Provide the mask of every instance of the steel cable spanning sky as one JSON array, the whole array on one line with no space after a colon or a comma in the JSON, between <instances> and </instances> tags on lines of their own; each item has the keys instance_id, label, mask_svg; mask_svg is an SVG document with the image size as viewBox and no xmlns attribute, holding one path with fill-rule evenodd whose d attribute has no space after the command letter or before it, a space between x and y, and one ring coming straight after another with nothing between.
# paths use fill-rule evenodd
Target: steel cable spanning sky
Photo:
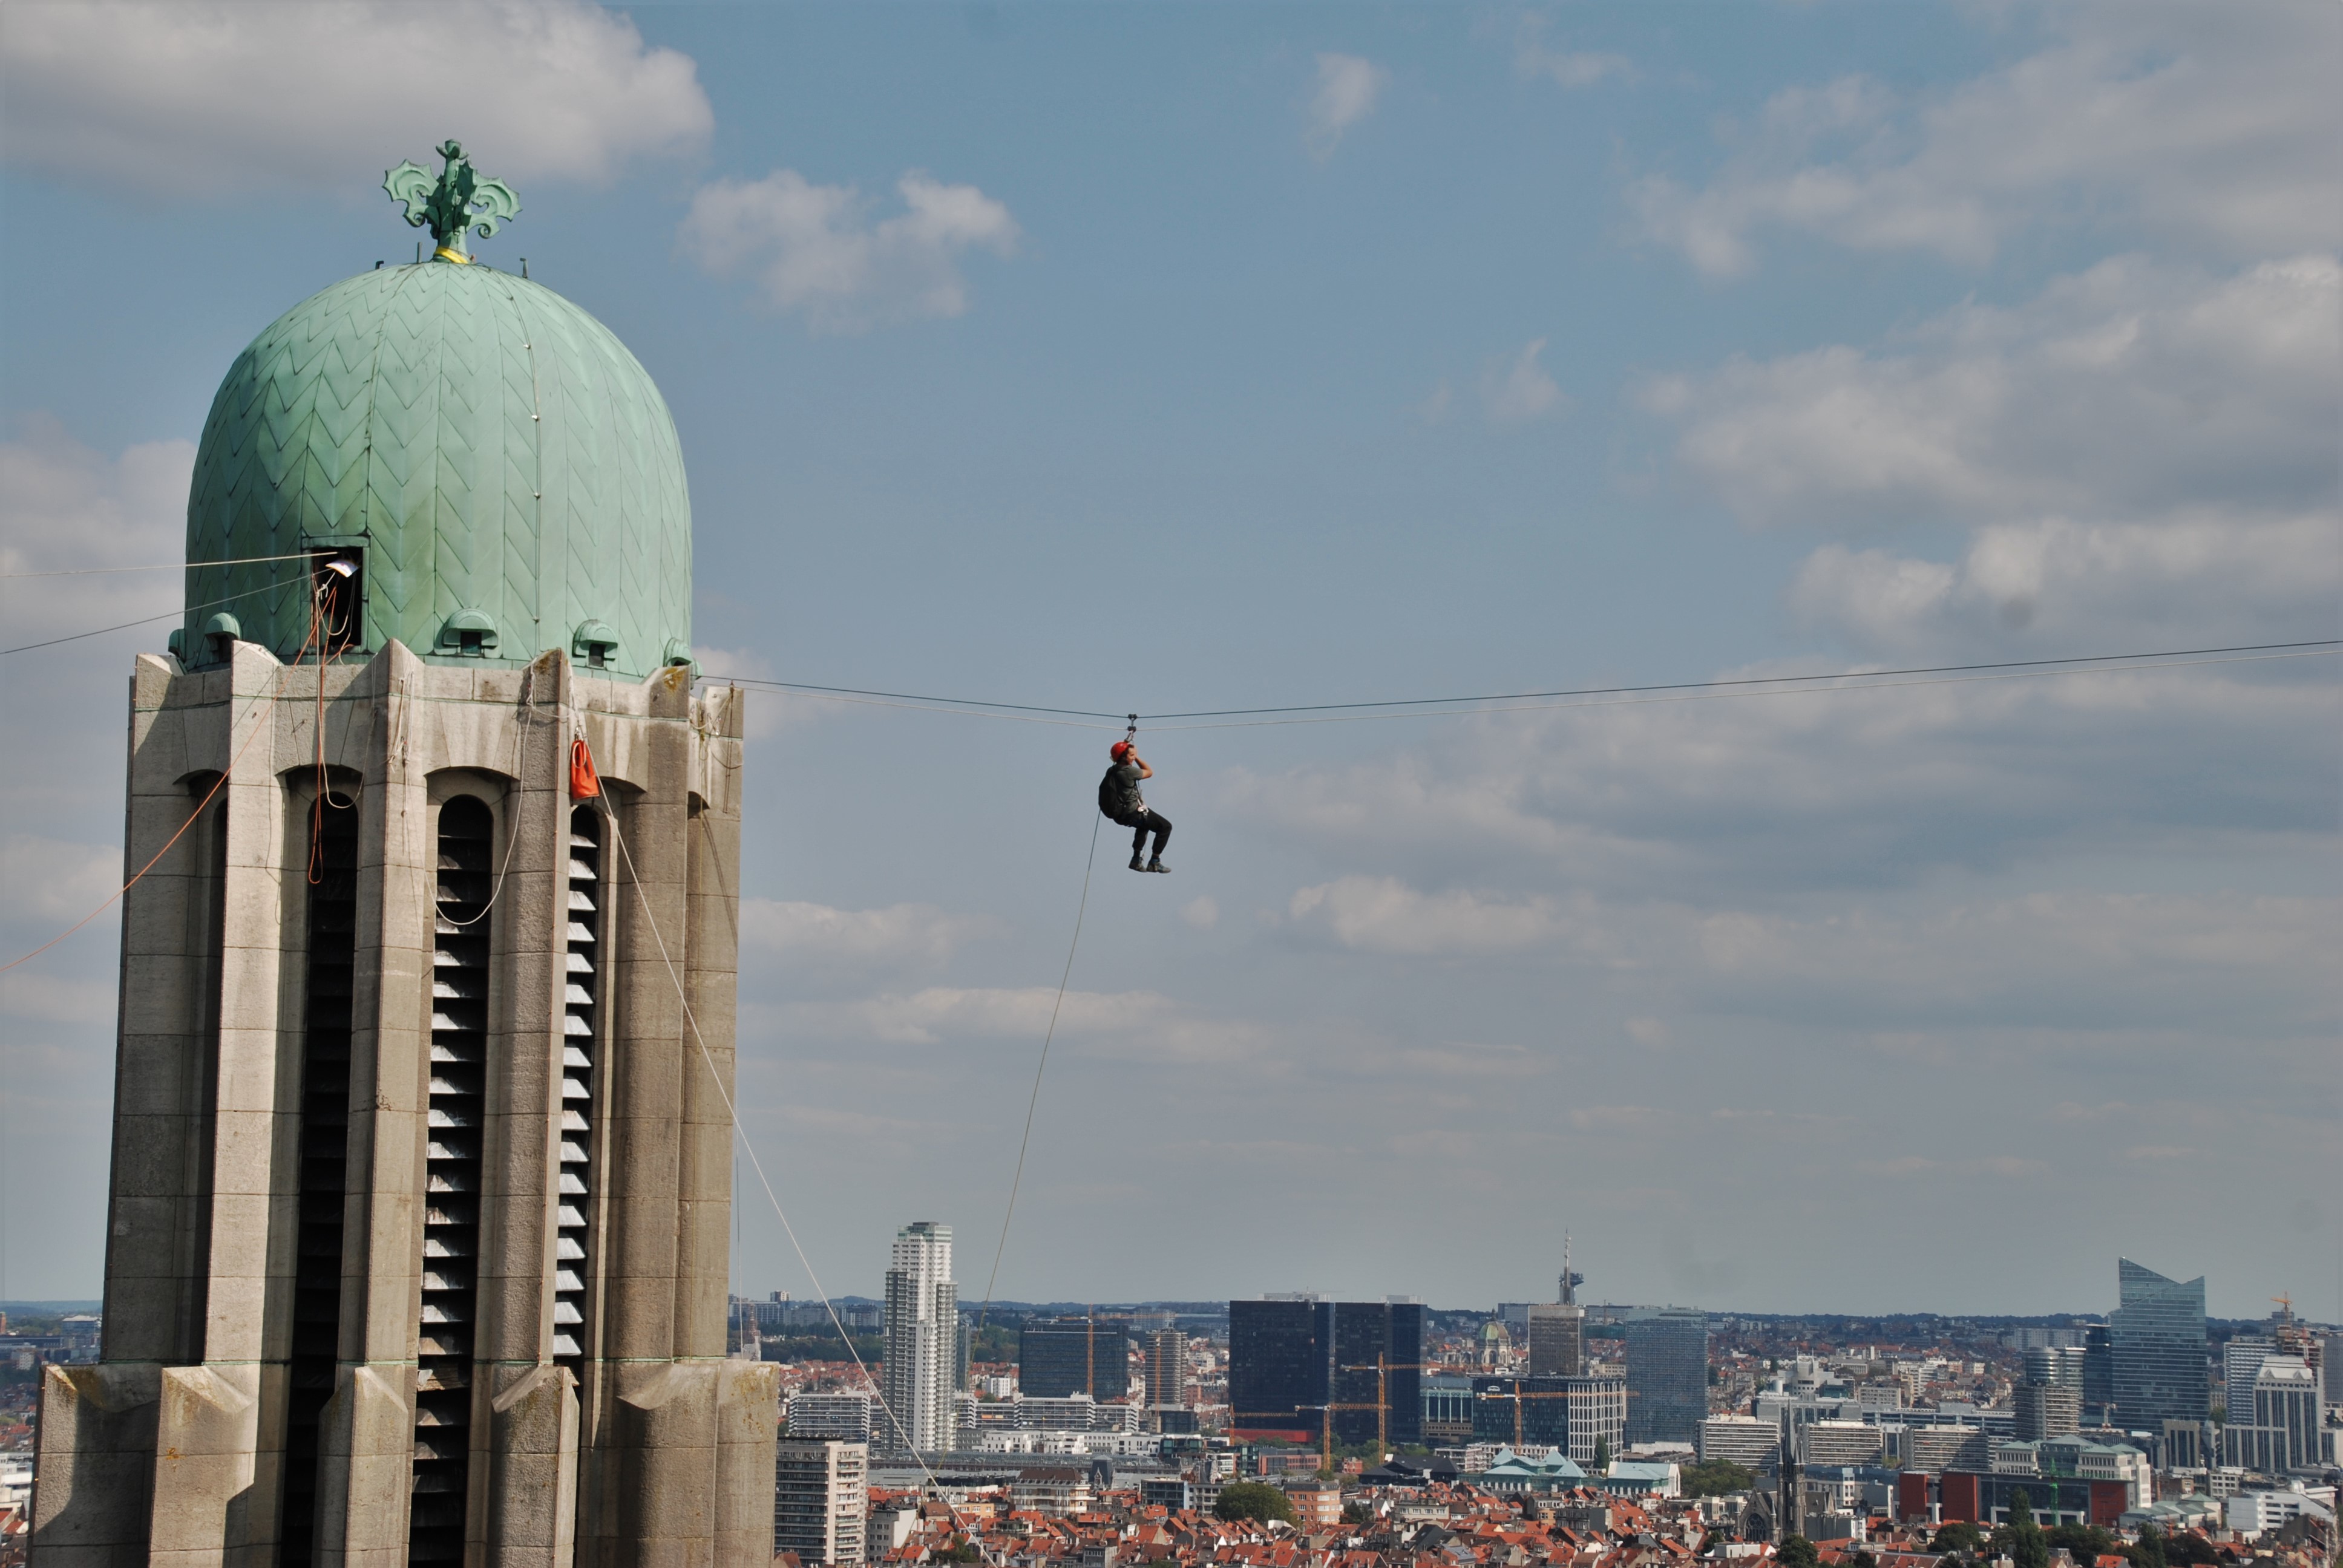
<instances>
[{"instance_id":1,"label":"steel cable spanning sky","mask_svg":"<svg viewBox=\"0 0 2343 1568\"><path fill-rule=\"evenodd\" d=\"M1741 695L1775 695L1800 690L1859 690L1954 683L1936 677L1993 679L2178 668L2333 655L2343 648L2343 638L1978 663L1462 696L1119 715L1109 712L784 681L711 673L701 678L713 683L771 688L813 698L1006 719L1042 715L1135 722L1157 731L1253 727L1257 724L1332 722L1351 719L1434 717L1623 704L1566 700L1611 699L1684 699ZM1232 721L1218 723L1165 723L1195 719ZM1077 726L1111 729L1117 723Z\"/></svg>"}]
</instances>

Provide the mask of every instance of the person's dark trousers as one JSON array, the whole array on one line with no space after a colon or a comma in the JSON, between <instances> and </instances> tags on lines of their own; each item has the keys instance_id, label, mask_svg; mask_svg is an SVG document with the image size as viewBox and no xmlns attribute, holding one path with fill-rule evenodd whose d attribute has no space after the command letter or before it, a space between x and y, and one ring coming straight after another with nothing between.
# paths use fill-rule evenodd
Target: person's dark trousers
<instances>
[{"instance_id":1,"label":"person's dark trousers","mask_svg":"<svg viewBox=\"0 0 2343 1568\"><path fill-rule=\"evenodd\" d=\"M1172 824L1159 813L1151 809L1141 814L1128 815L1118 819L1120 825L1133 828L1132 853L1135 858L1142 853L1150 831L1154 835L1153 858L1160 858L1171 834Z\"/></svg>"}]
</instances>

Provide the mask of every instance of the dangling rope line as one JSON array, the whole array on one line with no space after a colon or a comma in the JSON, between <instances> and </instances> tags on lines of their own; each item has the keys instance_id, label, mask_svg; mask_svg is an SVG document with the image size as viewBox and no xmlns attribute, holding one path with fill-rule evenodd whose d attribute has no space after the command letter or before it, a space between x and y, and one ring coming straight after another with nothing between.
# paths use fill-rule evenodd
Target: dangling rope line
<instances>
[{"instance_id":1,"label":"dangling rope line","mask_svg":"<svg viewBox=\"0 0 2343 1568\"><path fill-rule=\"evenodd\" d=\"M0 657L33 650L165 620L179 618L186 615L261 594L277 591L290 585L279 583L134 620L0 650Z\"/></svg>"},{"instance_id":2,"label":"dangling rope line","mask_svg":"<svg viewBox=\"0 0 2343 1568\"><path fill-rule=\"evenodd\" d=\"M735 1101L700 1032L686 989L663 937L642 885L608 791L598 797L623 860L640 910L679 996L679 1002L693 1040L726 1108L733 1141L748 1159L801 1265L861 1376L874 1390L880 1387L860 1356L797 1236L754 1148L741 1126ZM948 1499L941 1499L941 1483L924 1456L910 1441L899 1416L881 1391L878 1400L902 1446L912 1453L937 1495L950 1512L956 1526L961 1522Z\"/></svg>"},{"instance_id":3,"label":"dangling rope line","mask_svg":"<svg viewBox=\"0 0 2343 1568\"><path fill-rule=\"evenodd\" d=\"M534 663L524 671L516 719L516 736L512 773L515 794L518 792L524 738L534 715L534 678L538 667ZM478 915L468 920L456 920L440 911L437 918L459 929L485 920L499 897L519 833L508 829L507 848L499 864L489 898Z\"/></svg>"},{"instance_id":4,"label":"dangling rope line","mask_svg":"<svg viewBox=\"0 0 2343 1568\"><path fill-rule=\"evenodd\" d=\"M1054 1030L1067 990L1086 910L1087 893L1092 876L1101 817L1095 817L1073 936L1039 1058L1001 1231L988 1282L978 1326L980 1331L989 1320L989 1310L1017 1200L1039 1096Z\"/></svg>"},{"instance_id":5,"label":"dangling rope line","mask_svg":"<svg viewBox=\"0 0 2343 1568\"><path fill-rule=\"evenodd\" d=\"M183 824L144 866L89 914L40 947L0 967L2 974L44 954L95 920L146 875L203 815L212 800L233 775L236 768L267 724L255 723L241 746ZM275 685L267 694L255 698L245 712L248 719L263 704L274 702L280 695L291 672L314 643L315 623L310 638L292 662L280 667ZM319 679L323 680L323 665L319 665Z\"/></svg>"}]
</instances>

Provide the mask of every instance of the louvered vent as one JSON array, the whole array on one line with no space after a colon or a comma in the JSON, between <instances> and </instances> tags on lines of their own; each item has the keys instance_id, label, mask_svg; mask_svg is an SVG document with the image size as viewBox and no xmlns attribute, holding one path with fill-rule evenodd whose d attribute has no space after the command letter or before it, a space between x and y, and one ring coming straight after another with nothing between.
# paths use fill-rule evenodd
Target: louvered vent
<instances>
[{"instance_id":1,"label":"louvered vent","mask_svg":"<svg viewBox=\"0 0 2343 1568\"><path fill-rule=\"evenodd\" d=\"M562 1056L554 1339L554 1353L558 1362L581 1371L587 1302L588 1215L593 1186L592 1147L595 1075L598 1060L603 924L599 906L602 901L600 823L592 809L581 806L573 810L568 848L566 980Z\"/></svg>"},{"instance_id":2,"label":"louvered vent","mask_svg":"<svg viewBox=\"0 0 2343 1568\"><path fill-rule=\"evenodd\" d=\"M357 900L357 810L333 795L310 824L315 838L308 910L302 1063L298 1221L288 1393L281 1563L304 1566L314 1560L320 1414L334 1392L339 1357L338 1323L341 1299Z\"/></svg>"},{"instance_id":3,"label":"louvered vent","mask_svg":"<svg viewBox=\"0 0 2343 1568\"><path fill-rule=\"evenodd\" d=\"M408 1561L413 1563L462 1561L465 1543L481 1172L480 1141L484 1111L489 941L487 910L493 883L493 819L481 801L459 796L444 806L439 824L421 1312Z\"/></svg>"}]
</instances>

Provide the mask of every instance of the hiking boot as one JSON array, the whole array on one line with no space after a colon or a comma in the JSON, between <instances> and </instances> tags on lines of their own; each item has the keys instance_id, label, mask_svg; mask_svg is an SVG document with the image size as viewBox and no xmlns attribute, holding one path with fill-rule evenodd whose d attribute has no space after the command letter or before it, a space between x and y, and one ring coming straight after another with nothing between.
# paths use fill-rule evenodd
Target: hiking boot
<instances>
[{"instance_id":1,"label":"hiking boot","mask_svg":"<svg viewBox=\"0 0 2343 1568\"><path fill-rule=\"evenodd\" d=\"M1134 871L1141 871L1149 869L1142 864L1141 856L1135 851L1130 862L1130 869Z\"/></svg>"},{"instance_id":2,"label":"hiking boot","mask_svg":"<svg viewBox=\"0 0 2343 1568\"><path fill-rule=\"evenodd\" d=\"M1149 872L1168 874L1171 869L1163 864L1159 858L1151 858L1147 862L1144 868L1145 871Z\"/></svg>"}]
</instances>

